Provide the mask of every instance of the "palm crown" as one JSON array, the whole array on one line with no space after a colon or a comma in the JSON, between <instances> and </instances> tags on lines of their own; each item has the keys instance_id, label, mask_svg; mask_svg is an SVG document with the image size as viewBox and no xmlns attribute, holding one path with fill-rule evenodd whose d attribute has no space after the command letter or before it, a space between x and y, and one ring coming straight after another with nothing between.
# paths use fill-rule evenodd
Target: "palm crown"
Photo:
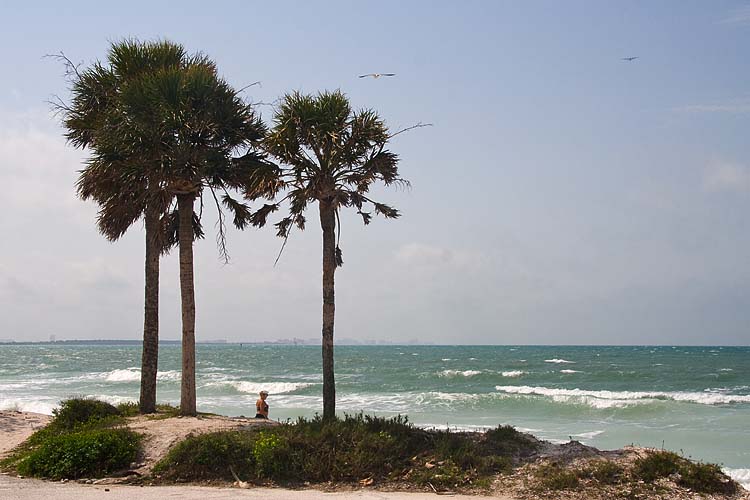
<instances>
[{"instance_id":1,"label":"palm crown","mask_svg":"<svg viewBox=\"0 0 750 500\"><path fill-rule=\"evenodd\" d=\"M265 138L264 148L283 164L279 167L267 164L253 170L247 193L249 199L266 198L273 201L280 191L288 191L282 199L266 204L252 214L251 222L257 226L265 225L268 215L277 210L284 201L289 201L289 214L276 224L278 236L287 237L294 224L302 230L305 226L304 212L310 202L325 201L331 204L337 215L341 207L354 207L362 217L365 224L369 223L373 212L393 219L400 215L397 209L371 199L368 194L371 185L378 180L387 185L407 182L398 176L398 156L385 148L390 137L387 126L373 110L353 111L346 96L339 91L319 93L316 97L295 92L284 96L274 118L273 126ZM340 250L337 244L337 264L342 265Z\"/></svg>"}]
</instances>

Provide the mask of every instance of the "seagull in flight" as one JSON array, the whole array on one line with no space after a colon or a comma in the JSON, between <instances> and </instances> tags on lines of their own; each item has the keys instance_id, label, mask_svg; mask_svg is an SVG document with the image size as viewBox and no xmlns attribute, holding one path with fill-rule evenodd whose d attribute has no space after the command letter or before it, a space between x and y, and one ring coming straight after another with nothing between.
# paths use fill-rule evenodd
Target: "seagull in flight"
<instances>
[{"instance_id":1,"label":"seagull in flight","mask_svg":"<svg viewBox=\"0 0 750 500\"><path fill-rule=\"evenodd\" d=\"M629 62L631 62L634 60L639 58L639 56L634 56L632 57L625 57L621 58L621 60Z\"/></svg>"},{"instance_id":2,"label":"seagull in flight","mask_svg":"<svg viewBox=\"0 0 750 500\"><path fill-rule=\"evenodd\" d=\"M359 75L359 78L363 78L370 77L377 79L381 77L391 77L396 75L393 73L371 73L369 74Z\"/></svg>"}]
</instances>

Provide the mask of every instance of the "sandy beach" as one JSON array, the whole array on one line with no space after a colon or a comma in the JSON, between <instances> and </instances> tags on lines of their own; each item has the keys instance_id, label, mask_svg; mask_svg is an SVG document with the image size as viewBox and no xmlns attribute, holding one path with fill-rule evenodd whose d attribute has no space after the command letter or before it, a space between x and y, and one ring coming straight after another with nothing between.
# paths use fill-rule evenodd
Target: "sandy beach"
<instances>
[{"instance_id":1,"label":"sandy beach","mask_svg":"<svg viewBox=\"0 0 750 500\"><path fill-rule=\"evenodd\" d=\"M371 490L327 492L315 490L294 490L271 488L258 488L246 489L219 487L181 486L159 486L147 487L112 485L108 486L98 485L83 485L75 483L62 484L29 479L21 479L0 475L0 497L4 500L35 500L42 498L61 500L98 500L102 499L123 500L159 500L171 498L191 500L258 499L281 500L305 500L344 499L353 498L367 500L419 500L436 499L436 494L422 493L386 492ZM476 496L460 495L440 495L462 500L476 499ZM512 497L493 496L502 500L512 500Z\"/></svg>"}]
</instances>

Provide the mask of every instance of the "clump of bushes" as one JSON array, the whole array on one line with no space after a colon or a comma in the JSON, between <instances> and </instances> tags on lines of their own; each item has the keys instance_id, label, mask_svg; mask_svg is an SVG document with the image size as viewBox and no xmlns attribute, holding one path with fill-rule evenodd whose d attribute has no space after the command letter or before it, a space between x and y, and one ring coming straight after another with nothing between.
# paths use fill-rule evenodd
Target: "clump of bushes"
<instances>
[{"instance_id":1,"label":"clump of bushes","mask_svg":"<svg viewBox=\"0 0 750 500\"><path fill-rule=\"evenodd\" d=\"M685 487L700 493L719 493L730 494L735 492L737 487L736 483L723 473L718 465L691 461L684 458L672 452L663 450L651 453L645 457L640 458L634 463L633 470L634 477L648 483L652 483L658 479L672 477L678 485Z\"/></svg>"},{"instance_id":2,"label":"clump of bushes","mask_svg":"<svg viewBox=\"0 0 750 500\"><path fill-rule=\"evenodd\" d=\"M564 490L575 489L580 486L580 480L584 473L583 471L565 468L555 462L544 464L536 469L534 475L537 481L537 488L548 490Z\"/></svg>"},{"instance_id":3,"label":"clump of bushes","mask_svg":"<svg viewBox=\"0 0 750 500\"><path fill-rule=\"evenodd\" d=\"M617 484L623 479L625 471L624 467L614 461L604 460L600 460L593 463L588 470L588 474L600 484L609 485Z\"/></svg>"},{"instance_id":4,"label":"clump of bushes","mask_svg":"<svg viewBox=\"0 0 750 500\"><path fill-rule=\"evenodd\" d=\"M370 484L374 482L403 481L443 488L484 484L482 480L496 473L510 470L517 456L525 454L536 447L536 442L511 429L502 428L495 433L482 434L424 430L414 427L405 417L381 418L359 414L326 421L318 417L309 420L301 418L296 422L256 431L226 431L190 437L177 445L153 470L166 480L232 480L234 474L245 481L292 483L318 483L331 481Z\"/></svg>"},{"instance_id":5,"label":"clump of bushes","mask_svg":"<svg viewBox=\"0 0 750 500\"><path fill-rule=\"evenodd\" d=\"M47 439L17 463L17 471L24 475L53 479L74 479L82 477L100 477L126 467L136 459L139 448L140 436L126 429L95 429L53 436Z\"/></svg>"},{"instance_id":6,"label":"clump of bushes","mask_svg":"<svg viewBox=\"0 0 750 500\"><path fill-rule=\"evenodd\" d=\"M122 411L109 403L87 398L74 398L63 401L53 413L54 417L48 425L35 433L11 455L0 463L0 467L16 471L20 474L48 479L74 479L82 477L100 477L127 467L136 460L140 447L141 436L120 426L124 420Z\"/></svg>"},{"instance_id":7,"label":"clump of bushes","mask_svg":"<svg viewBox=\"0 0 750 500\"><path fill-rule=\"evenodd\" d=\"M564 490L577 489L584 486L607 486L616 485L620 488L628 487L644 494L662 487L657 481L666 478L683 487L699 493L716 494L734 494L737 490L737 484L724 474L718 465L693 462L671 451L655 451L635 460L629 467L610 460L595 460L581 467L564 467L556 463L546 463L535 469L534 474L535 481L534 488L541 490Z\"/></svg>"}]
</instances>

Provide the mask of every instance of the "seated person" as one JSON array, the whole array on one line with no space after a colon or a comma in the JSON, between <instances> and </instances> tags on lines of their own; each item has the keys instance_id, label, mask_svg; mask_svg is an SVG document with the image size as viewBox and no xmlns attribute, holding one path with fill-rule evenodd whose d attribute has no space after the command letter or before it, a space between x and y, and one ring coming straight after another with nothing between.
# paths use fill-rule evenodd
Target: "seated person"
<instances>
[{"instance_id":1,"label":"seated person","mask_svg":"<svg viewBox=\"0 0 750 500\"><path fill-rule=\"evenodd\" d=\"M264 390L259 393L260 398L256 402L256 413L255 418L259 418L268 419L269 406L265 401L268 395L267 391Z\"/></svg>"}]
</instances>

